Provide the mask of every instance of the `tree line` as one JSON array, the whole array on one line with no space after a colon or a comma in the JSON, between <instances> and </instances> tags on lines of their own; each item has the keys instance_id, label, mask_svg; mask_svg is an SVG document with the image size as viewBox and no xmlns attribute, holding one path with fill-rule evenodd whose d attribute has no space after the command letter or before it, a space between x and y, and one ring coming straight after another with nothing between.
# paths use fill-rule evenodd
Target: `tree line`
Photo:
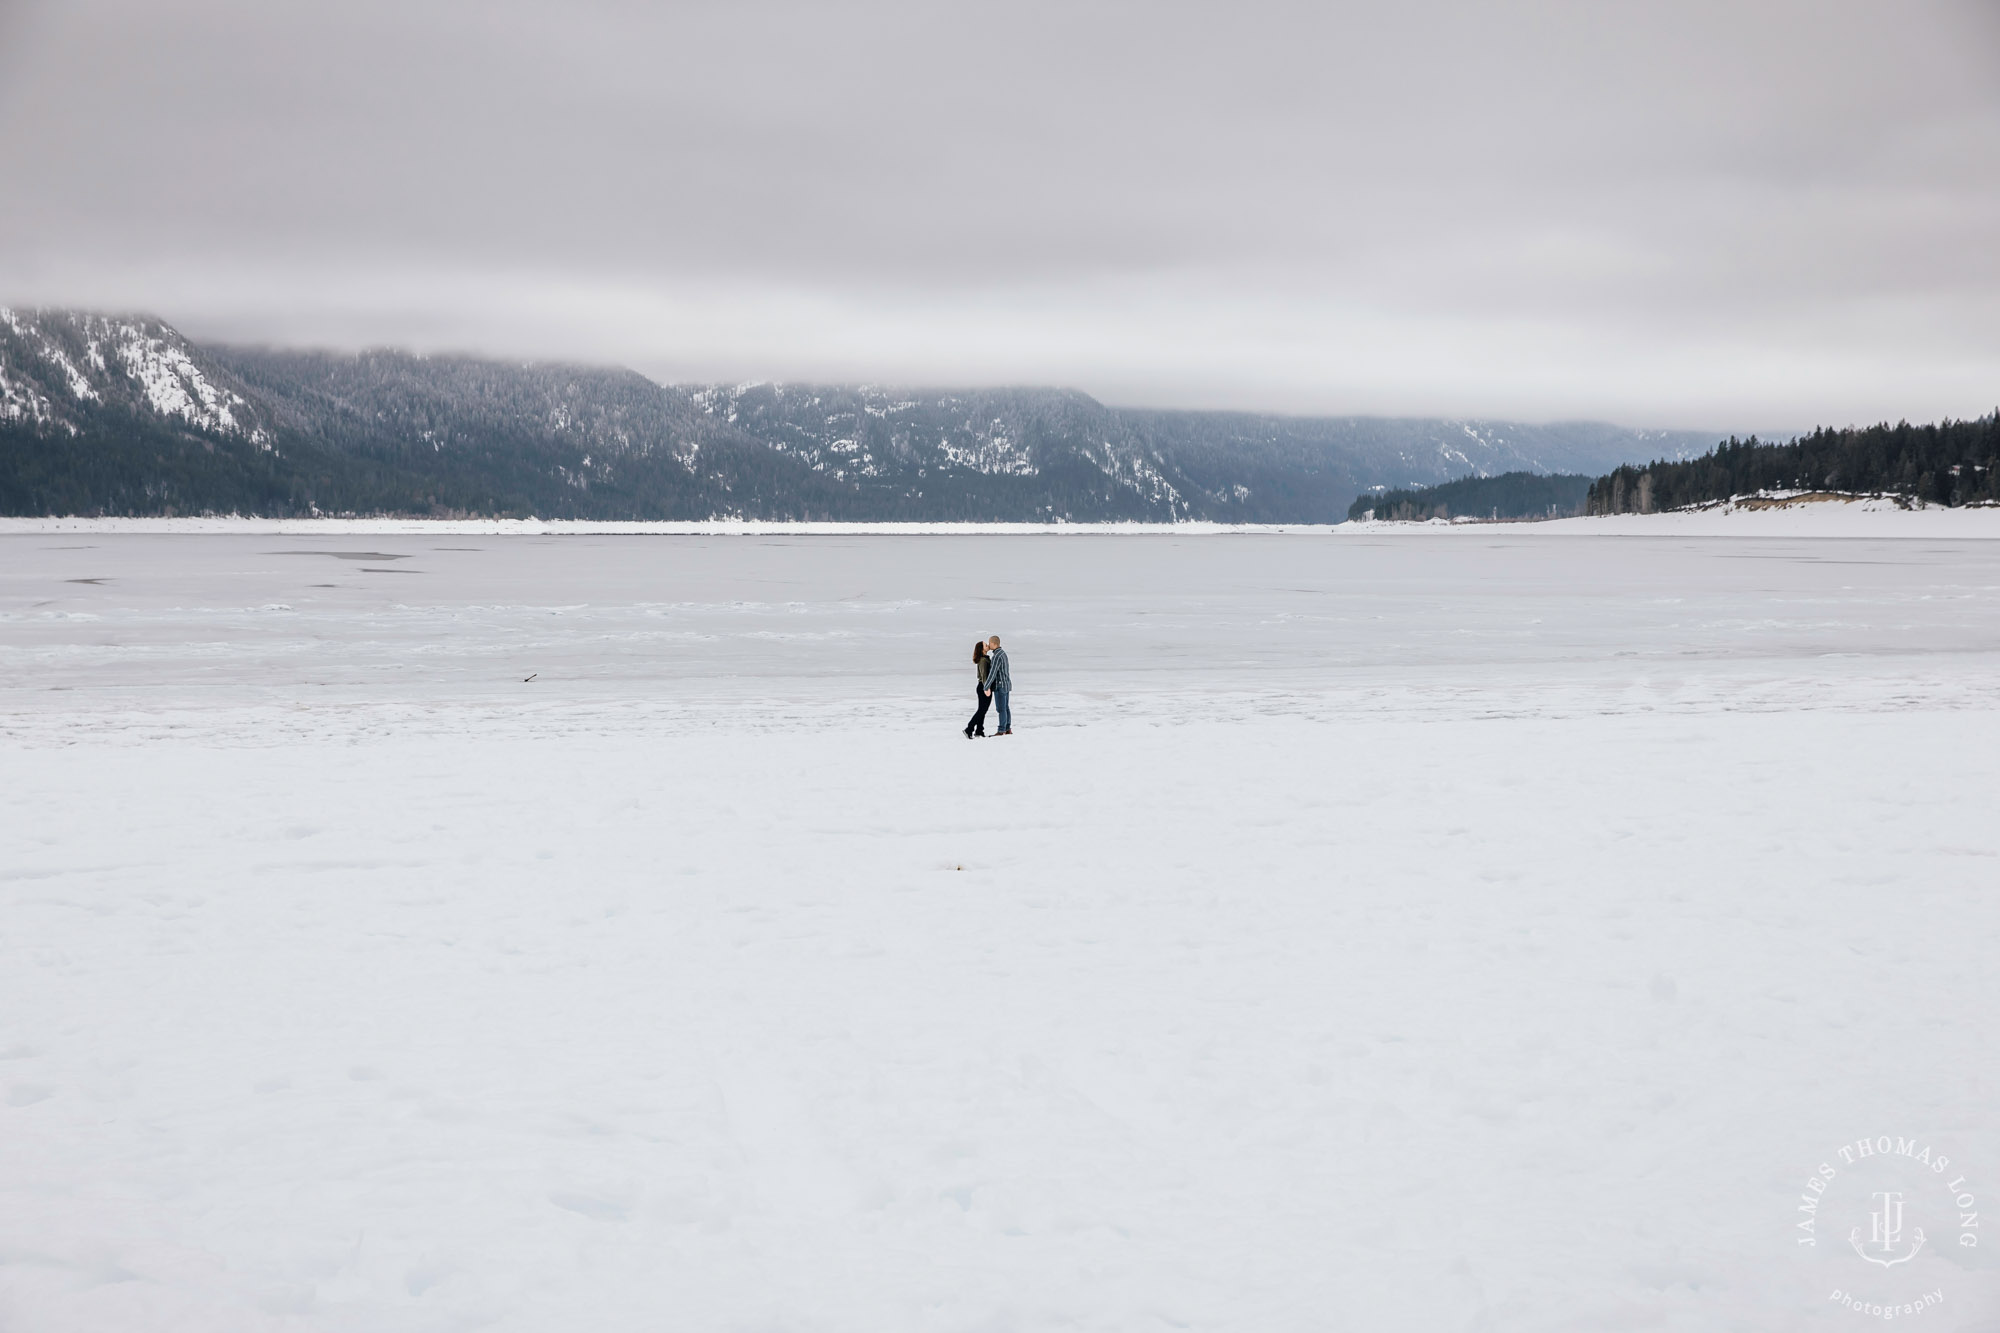
<instances>
[{"instance_id":1,"label":"tree line","mask_svg":"<svg viewBox=\"0 0 2000 1333\"><path fill-rule=\"evenodd\" d=\"M1358 497L1349 508L1347 518L1407 521L1460 518L1487 519L1534 519L1578 515L1592 479L1582 475L1565 474L1547 475L1517 470L1494 477L1469 476L1433 486L1387 490Z\"/></svg>"},{"instance_id":2,"label":"tree line","mask_svg":"<svg viewBox=\"0 0 2000 1333\"><path fill-rule=\"evenodd\" d=\"M1782 444L1732 437L1698 459L1623 466L1591 483L1584 506L1589 514L1647 513L1700 505L1765 491L1811 491L1892 495L1913 503L1953 506L2000 502L2000 411L1977 419L1916 426L1906 422L1858 428L1820 429Z\"/></svg>"}]
</instances>

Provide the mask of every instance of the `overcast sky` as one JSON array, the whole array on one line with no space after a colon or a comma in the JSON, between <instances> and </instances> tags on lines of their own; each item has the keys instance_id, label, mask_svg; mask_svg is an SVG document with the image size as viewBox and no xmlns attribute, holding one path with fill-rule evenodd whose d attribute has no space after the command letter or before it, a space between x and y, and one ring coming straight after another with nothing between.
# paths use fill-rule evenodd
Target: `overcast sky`
<instances>
[{"instance_id":1,"label":"overcast sky","mask_svg":"<svg viewBox=\"0 0 2000 1333\"><path fill-rule=\"evenodd\" d=\"M1980 413L2000 404L2000 2L1341 3L675 3L368 0L0 0L0 301L151 310L199 337L354 346L382 344L624 362L666 379L828 378L927 383L1060 382L1118 403L1332 412L1574 417L1729 430Z\"/></svg>"}]
</instances>

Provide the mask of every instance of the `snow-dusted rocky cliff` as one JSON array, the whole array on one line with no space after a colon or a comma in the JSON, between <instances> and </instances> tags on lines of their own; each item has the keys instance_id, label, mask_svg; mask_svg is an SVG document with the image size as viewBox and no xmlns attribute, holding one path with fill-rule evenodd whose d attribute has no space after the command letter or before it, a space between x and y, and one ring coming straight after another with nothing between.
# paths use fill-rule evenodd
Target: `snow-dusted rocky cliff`
<instances>
[{"instance_id":1,"label":"snow-dusted rocky cliff","mask_svg":"<svg viewBox=\"0 0 2000 1333\"><path fill-rule=\"evenodd\" d=\"M232 378L170 326L156 319L56 310L24 310L0 306L0 421L56 429L72 435L81 433L90 408L115 404L204 431L241 437L263 445L270 441L266 418Z\"/></svg>"}]
</instances>

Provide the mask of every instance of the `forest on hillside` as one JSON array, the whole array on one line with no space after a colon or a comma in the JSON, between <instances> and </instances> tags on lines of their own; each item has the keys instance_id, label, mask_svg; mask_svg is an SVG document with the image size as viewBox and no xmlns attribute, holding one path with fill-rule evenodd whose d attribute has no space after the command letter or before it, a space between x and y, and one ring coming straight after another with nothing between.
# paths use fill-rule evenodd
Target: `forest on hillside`
<instances>
[{"instance_id":1,"label":"forest on hillside","mask_svg":"<svg viewBox=\"0 0 2000 1333\"><path fill-rule=\"evenodd\" d=\"M1895 495L1915 503L1956 506L2000 501L2000 411L1978 419L1917 426L1904 423L1857 428L1821 429L1783 444L1731 438L1706 455L1689 460L1620 467L1590 484L1585 511L1593 515L1656 512L1710 503L1764 491L1817 491Z\"/></svg>"},{"instance_id":2,"label":"forest on hillside","mask_svg":"<svg viewBox=\"0 0 2000 1333\"><path fill-rule=\"evenodd\" d=\"M1492 477L1469 476L1428 487L1393 489L1358 497L1348 509L1348 520L1424 521L1457 517L1490 520L1567 517L1577 514L1592 483L1588 476L1569 474L1546 475L1517 470Z\"/></svg>"}]
</instances>

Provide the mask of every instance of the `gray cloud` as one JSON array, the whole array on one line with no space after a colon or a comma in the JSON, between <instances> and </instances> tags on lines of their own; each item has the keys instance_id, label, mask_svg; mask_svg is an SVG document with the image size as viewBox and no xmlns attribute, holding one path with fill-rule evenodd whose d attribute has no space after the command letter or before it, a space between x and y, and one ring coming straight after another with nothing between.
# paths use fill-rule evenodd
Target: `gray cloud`
<instances>
[{"instance_id":1,"label":"gray cloud","mask_svg":"<svg viewBox=\"0 0 2000 1333\"><path fill-rule=\"evenodd\" d=\"M1990 410L2000 387L2000 32L1994 6L1831 0L1749 4L624 4L76 0L0 3L0 292L19 300L150 307L202 335L344 344L386 342L623 361L664 376L1063 381L1120 401L1328 410L1607 415L1648 424L1740 427Z\"/></svg>"}]
</instances>

